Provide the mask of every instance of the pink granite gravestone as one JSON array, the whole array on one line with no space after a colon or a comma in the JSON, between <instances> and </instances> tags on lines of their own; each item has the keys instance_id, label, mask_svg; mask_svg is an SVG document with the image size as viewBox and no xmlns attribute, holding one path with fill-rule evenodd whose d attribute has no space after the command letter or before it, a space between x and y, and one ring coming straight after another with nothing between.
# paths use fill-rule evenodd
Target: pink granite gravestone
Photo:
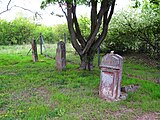
<instances>
[{"instance_id":1,"label":"pink granite gravestone","mask_svg":"<svg viewBox=\"0 0 160 120\"><path fill-rule=\"evenodd\" d=\"M66 69L66 54L65 43L61 41L57 44L56 55L56 66L57 70L60 70L61 71Z\"/></svg>"},{"instance_id":2,"label":"pink granite gravestone","mask_svg":"<svg viewBox=\"0 0 160 120\"><path fill-rule=\"evenodd\" d=\"M115 101L120 100L121 92L121 88L122 72L122 62L123 58L119 55L115 54L112 52L110 54L106 54L102 59L102 62L100 66L101 70L100 80L99 93L100 98L104 99L108 101Z\"/></svg>"}]
</instances>

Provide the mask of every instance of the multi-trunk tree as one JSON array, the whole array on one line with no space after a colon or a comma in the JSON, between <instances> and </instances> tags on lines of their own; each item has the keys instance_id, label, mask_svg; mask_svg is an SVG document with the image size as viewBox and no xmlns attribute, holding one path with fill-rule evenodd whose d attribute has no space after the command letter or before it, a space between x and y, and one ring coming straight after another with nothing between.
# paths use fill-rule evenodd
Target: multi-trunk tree
<instances>
[{"instance_id":1,"label":"multi-trunk tree","mask_svg":"<svg viewBox=\"0 0 160 120\"><path fill-rule=\"evenodd\" d=\"M108 26L113 14L114 10L115 2L117 0L46 0L42 2L41 7L42 8L48 7L46 6L49 4L54 4L58 3L65 15L67 20L68 26L69 31L71 36L71 42L73 46L79 55L81 60L80 69L89 69L89 70L93 69L93 60L98 47L99 47L102 42L106 36L108 31ZM76 9L78 4L82 4L90 6L91 10L91 14L90 19L91 23L90 28L90 34L87 38L87 39L82 35L81 31L77 18ZM65 5L65 9L64 7ZM98 7L99 5L99 9Z\"/></svg>"}]
</instances>

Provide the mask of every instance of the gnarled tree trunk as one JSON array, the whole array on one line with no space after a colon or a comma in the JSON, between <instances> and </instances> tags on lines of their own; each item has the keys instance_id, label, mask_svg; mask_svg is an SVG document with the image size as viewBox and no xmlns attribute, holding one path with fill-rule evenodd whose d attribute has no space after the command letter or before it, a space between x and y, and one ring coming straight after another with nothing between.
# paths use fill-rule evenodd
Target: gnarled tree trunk
<instances>
[{"instance_id":1,"label":"gnarled tree trunk","mask_svg":"<svg viewBox=\"0 0 160 120\"><path fill-rule=\"evenodd\" d=\"M108 26L112 16L114 9L115 4L115 0L103 0L101 1L101 5L99 11L97 11L97 6L98 0L92 0L90 1L91 11L91 31L89 36L88 39L86 39L82 36L80 28L78 22L76 14L76 10L77 0L73 0L72 2L66 2L67 6L67 12L66 14L64 10L63 12L64 12L67 19L68 26L71 37L71 42L73 46L78 53L80 57L81 60L80 69L87 69L92 70L93 68L93 59L97 49L100 45L106 36L108 31ZM102 32L99 31L100 27L102 27Z\"/></svg>"},{"instance_id":2,"label":"gnarled tree trunk","mask_svg":"<svg viewBox=\"0 0 160 120\"><path fill-rule=\"evenodd\" d=\"M93 63L94 55L90 54L82 54L84 55L80 55L81 65L80 63L80 68L79 69L93 70Z\"/></svg>"}]
</instances>

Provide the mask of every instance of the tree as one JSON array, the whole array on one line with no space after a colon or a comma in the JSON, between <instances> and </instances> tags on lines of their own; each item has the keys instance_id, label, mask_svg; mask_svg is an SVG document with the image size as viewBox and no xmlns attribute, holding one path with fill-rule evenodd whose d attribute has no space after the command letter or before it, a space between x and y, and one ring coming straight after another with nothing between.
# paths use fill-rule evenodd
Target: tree
<instances>
[{"instance_id":1,"label":"tree","mask_svg":"<svg viewBox=\"0 0 160 120\"><path fill-rule=\"evenodd\" d=\"M41 7L42 8L48 7L46 6L49 4L54 4L58 3L66 17L69 31L71 36L71 42L73 46L79 55L81 60L80 69L89 69L89 70L93 69L93 60L97 49L100 45L106 36L108 31L108 26L113 14L114 10L115 2L117 0L46 0L42 2ZM76 9L79 4L87 5L91 7L91 14L90 19L91 23L90 28L90 33L86 40L83 35L82 35L78 20L77 21ZM98 3L100 4L100 8L98 10ZM66 7L66 11L65 12L64 6ZM102 30L100 33L100 28L102 28Z\"/></svg>"}]
</instances>

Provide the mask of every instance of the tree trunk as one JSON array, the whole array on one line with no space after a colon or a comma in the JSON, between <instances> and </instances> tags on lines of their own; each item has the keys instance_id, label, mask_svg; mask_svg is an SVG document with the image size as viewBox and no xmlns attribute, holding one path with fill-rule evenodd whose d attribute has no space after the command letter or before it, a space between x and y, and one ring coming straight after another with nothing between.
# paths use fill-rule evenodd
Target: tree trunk
<instances>
[{"instance_id":1,"label":"tree trunk","mask_svg":"<svg viewBox=\"0 0 160 120\"><path fill-rule=\"evenodd\" d=\"M93 61L95 54L95 53L97 50L97 49L105 38L107 34L108 30L108 26L112 16L114 9L115 4L115 0L111 1L113 0L102 0L100 9L97 12L97 6L98 0L91 0L91 29L90 34L87 39L84 38L81 32L81 31L77 18L76 14L76 10L77 0L73 0L73 2L66 2L67 4L67 13L64 12L64 10L62 10L64 13L67 19L68 27L71 37L71 42L73 46L79 55L80 57L81 62L80 67L79 69L92 70L93 68ZM99 30L102 26L102 31L100 32Z\"/></svg>"},{"instance_id":2,"label":"tree trunk","mask_svg":"<svg viewBox=\"0 0 160 120\"><path fill-rule=\"evenodd\" d=\"M94 55L88 54L82 54L84 55L80 55L81 65L80 63L80 68L79 69L89 70L93 70L93 63Z\"/></svg>"}]
</instances>

